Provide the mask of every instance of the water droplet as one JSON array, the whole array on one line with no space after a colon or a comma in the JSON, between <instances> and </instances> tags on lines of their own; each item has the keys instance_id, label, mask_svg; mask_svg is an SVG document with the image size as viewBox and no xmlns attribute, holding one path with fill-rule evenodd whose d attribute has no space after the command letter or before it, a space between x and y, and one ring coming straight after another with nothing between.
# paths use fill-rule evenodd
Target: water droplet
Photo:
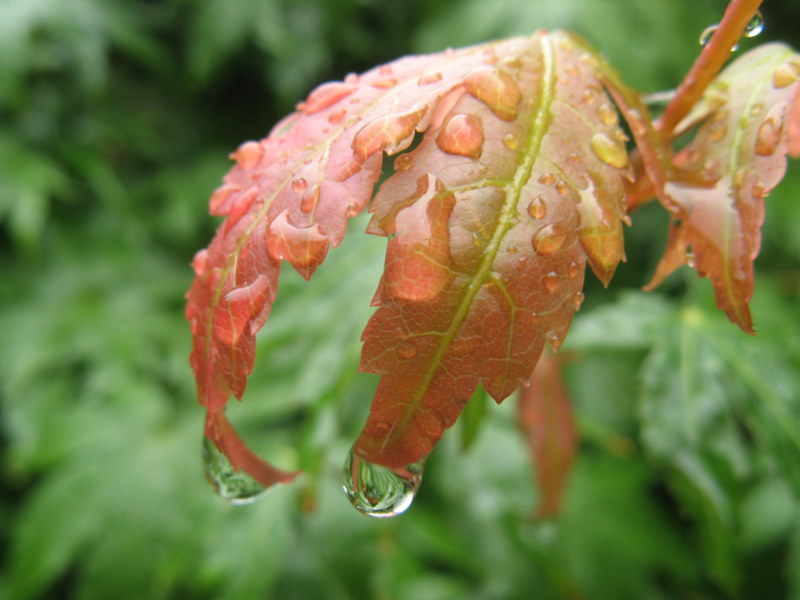
<instances>
[{"instance_id":1,"label":"water droplet","mask_svg":"<svg viewBox=\"0 0 800 600\"><path fill-rule=\"evenodd\" d=\"M391 65L381 65L378 69L378 71L379 75L384 76L389 76L393 74L393 69Z\"/></svg>"},{"instance_id":2,"label":"water droplet","mask_svg":"<svg viewBox=\"0 0 800 600\"><path fill-rule=\"evenodd\" d=\"M561 346L563 342L563 338L558 332L552 331L547 334L547 339L551 346L553 350L557 352Z\"/></svg>"},{"instance_id":3,"label":"water droplet","mask_svg":"<svg viewBox=\"0 0 800 600\"><path fill-rule=\"evenodd\" d=\"M752 193L754 198L761 199L766 198L768 194L767 188L759 183L754 183L752 189Z\"/></svg>"},{"instance_id":4,"label":"water droplet","mask_svg":"<svg viewBox=\"0 0 800 600\"><path fill-rule=\"evenodd\" d=\"M419 79L417 84L421 86L431 84L442 80L442 73L438 72L427 74L423 74Z\"/></svg>"},{"instance_id":5,"label":"water droplet","mask_svg":"<svg viewBox=\"0 0 800 600\"><path fill-rule=\"evenodd\" d=\"M207 263L207 249L202 249L195 254L192 261L191 265L194 271L197 276L202 276L205 271Z\"/></svg>"},{"instance_id":6,"label":"water droplet","mask_svg":"<svg viewBox=\"0 0 800 600\"><path fill-rule=\"evenodd\" d=\"M698 40L700 45L705 46L711 38L714 33L718 28L718 24L714 24L704 29L700 36Z\"/></svg>"},{"instance_id":7,"label":"water droplet","mask_svg":"<svg viewBox=\"0 0 800 600\"><path fill-rule=\"evenodd\" d=\"M356 134L353 140L353 147L354 153L360 160L364 160L369 156L381 150L391 155L407 148L413 140L415 128L427 112L428 108L424 106L418 109L399 114L390 114L371 121L362 127Z\"/></svg>"},{"instance_id":8,"label":"water droplet","mask_svg":"<svg viewBox=\"0 0 800 600\"><path fill-rule=\"evenodd\" d=\"M787 62L780 65L773 71L772 78L772 83L775 88L782 88L790 85L800 79L800 64L792 62Z\"/></svg>"},{"instance_id":9,"label":"water droplet","mask_svg":"<svg viewBox=\"0 0 800 600\"><path fill-rule=\"evenodd\" d=\"M569 265L567 269L567 274L568 272L569 277L573 278L579 274L581 266L578 262L572 261Z\"/></svg>"},{"instance_id":10,"label":"water droplet","mask_svg":"<svg viewBox=\"0 0 800 600\"><path fill-rule=\"evenodd\" d=\"M566 238L566 231L558 225L554 224L550 224L540 229L533 237L532 242L533 249L540 255L549 255L554 253L560 249Z\"/></svg>"},{"instance_id":11,"label":"water droplet","mask_svg":"<svg viewBox=\"0 0 800 600\"><path fill-rule=\"evenodd\" d=\"M612 139L604 133L597 133L590 139L590 146L592 150L599 159L608 165L615 168L621 169L628 166L628 156L625 146L621 141Z\"/></svg>"},{"instance_id":12,"label":"water droplet","mask_svg":"<svg viewBox=\"0 0 800 600\"><path fill-rule=\"evenodd\" d=\"M468 93L487 104L494 114L499 118L506 121L513 121L517 115L517 106L522 96L519 87L508 74L493 67L479 67L470 73L464 80L464 87Z\"/></svg>"},{"instance_id":13,"label":"water droplet","mask_svg":"<svg viewBox=\"0 0 800 600\"><path fill-rule=\"evenodd\" d=\"M295 193L299 194L304 192L307 188L307 182L303 177L292 180L292 188Z\"/></svg>"},{"instance_id":14,"label":"water droplet","mask_svg":"<svg viewBox=\"0 0 800 600\"><path fill-rule=\"evenodd\" d=\"M757 104L753 105L750 112L751 116L756 116L760 115L763 111L763 107L764 108L762 103L755 103Z\"/></svg>"},{"instance_id":15,"label":"water droplet","mask_svg":"<svg viewBox=\"0 0 800 600\"><path fill-rule=\"evenodd\" d=\"M538 196L530 202L528 206L527 211L530 216L535 219L540 219L545 217L547 212L547 207L544 201L541 196Z\"/></svg>"},{"instance_id":16,"label":"water droplet","mask_svg":"<svg viewBox=\"0 0 800 600\"><path fill-rule=\"evenodd\" d=\"M597 113L599 118L604 124L609 126L615 124L617 121L617 114L615 110L608 103L602 103L597 109Z\"/></svg>"},{"instance_id":17,"label":"water droplet","mask_svg":"<svg viewBox=\"0 0 800 600\"><path fill-rule=\"evenodd\" d=\"M716 142L723 138L727 132L727 128L725 124L721 122L714 122L709 126L708 131L708 136L710 141Z\"/></svg>"},{"instance_id":18,"label":"water droplet","mask_svg":"<svg viewBox=\"0 0 800 600\"><path fill-rule=\"evenodd\" d=\"M514 246L510 246L507 250L508 254L517 254L518 252L517 248Z\"/></svg>"},{"instance_id":19,"label":"water droplet","mask_svg":"<svg viewBox=\"0 0 800 600\"><path fill-rule=\"evenodd\" d=\"M321 85L311 92L306 100L302 105L301 110L307 114L313 114L330 107L351 94L357 88L353 84L342 82L332 82Z\"/></svg>"},{"instance_id":20,"label":"water droplet","mask_svg":"<svg viewBox=\"0 0 800 600\"><path fill-rule=\"evenodd\" d=\"M563 180L559 180L556 184L555 187L558 193L563 196L568 194L571 189L570 185Z\"/></svg>"},{"instance_id":21,"label":"water droplet","mask_svg":"<svg viewBox=\"0 0 800 600\"><path fill-rule=\"evenodd\" d=\"M519 142L517 137L514 134L510 133L503 136L503 142L504 146L510 150L515 151L518 149Z\"/></svg>"},{"instance_id":22,"label":"water droplet","mask_svg":"<svg viewBox=\"0 0 800 600\"><path fill-rule=\"evenodd\" d=\"M310 213L314 208L319 200L320 190L319 186L315 186L310 192L304 195L301 201L300 206L301 211L306 213Z\"/></svg>"},{"instance_id":23,"label":"water droplet","mask_svg":"<svg viewBox=\"0 0 800 600\"><path fill-rule=\"evenodd\" d=\"M465 114L456 114L449 119L437 136L436 141L438 147L443 151L452 154L466 156L473 158L480 158L484 137L481 123L477 116Z\"/></svg>"},{"instance_id":24,"label":"water droplet","mask_svg":"<svg viewBox=\"0 0 800 600\"><path fill-rule=\"evenodd\" d=\"M687 252L686 255L686 264L691 268L695 269L696 267L696 257L694 253L692 252Z\"/></svg>"},{"instance_id":25,"label":"water droplet","mask_svg":"<svg viewBox=\"0 0 800 600\"><path fill-rule=\"evenodd\" d=\"M397 157L394 162L394 169L397 171L404 171L412 169L414 167L415 161L413 155L406 153L407 154L402 154Z\"/></svg>"},{"instance_id":26,"label":"water droplet","mask_svg":"<svg viewBox=\"0 0 800 600\"><path fill-rule=\"evenodd\" d=\"M579 310L585 298L585 297L582 291L577 291L573 297L573 303L575 311Z\"/></svg>"},{"instance_id":27,"label":"water droplet","mask_svg":"<svg viewBox=\"0 0 800 600\"><path fill-rule=\"evenodd\" d=\"M371 83L372 87L380 89L388 89L394 87L397 83L397 79L390 77L385 77L376 80Z\"/></svg>"},{"instance_id":28,"label":"water droplet","mask_svg":"<svg viewBox=\"0 0 800 600\"><path fill-rule=\"evenodd\" d=\"M756 136L755 149L755 153L760 156L771 156L776 150L781 138L782 130L781 126L771 117L764 120L758 129Z\"/></svg>"},{"instance_id":29,"label":"water droplet","mask_svg":"<svg viewBox=\"0 0 800 600\"><path fill-rule=\"evenodd\" d=\"M540 176L537 180L540 184L545 185L551 185L555 183L556 179L555 175L552 173L547 173Z\"/></svg>"},{"instance_id":30,"label":"water droplet","mask_svg":"<svg viewBox=\"0 0 800 600\"><path fill-rule=\"evenodd\" d=\"M416 344L412 341L404 341L399 344L397 348L397 355L404 359L409 359L414 357L418 354L418 350Z\"/></svg>"},{"instance_id":31,"label":"water droplet","mask_svg":"<svg viewBox=\"0 0 800 600\"><path fill-rule=\"evenodd\" d=\"M582 93L582 102L585 104L589 104L593 103L596 98L598 94L596 90L588 86Z\"/></svg>"},{"instance_id":32,"label":"water droplet","mask_svg":"<svg viewBox=\"0 0 800 600\"><path fill-rule=\"evenodd\" d=\"M218 495L229 502L236 505L249 504L257 500L267 489L246 473L235 469L223 452L218 449L215 443L206 437L203 443L203 459L205 475L209 483Z\"/></svg>"},{"instance_id":33,"label":"water droplet","mask_svg":"<svg viewBox=\"0 0 800 600\"><path fill-rule=\"evenodd\" d=\"M329 115L328 118L329 123L333 125L338 125L343 121L346 114L346 109L341 109L334 112Z\"/></svg>"},{"instance_id":34,"label":"water droplet","mask_svg":"<svg viewBox=\"0 0 800 600\"><path fill-rule=\"evenodd\" d=\"M744 30L743 35L748 38L752 38L757 36L763 31L764 27L764 22L763 17L761 13L757 11L751 19Z\"/></svg>"},{"instance_id":35,"label":"water droplet","mask_svg":"<svg viewBox=\"0 0 800 600\"><path fill-rule=\"evenodd\" d=\"M544 276L544 282L546 289L550 292L555 292L560 286L560 277L555 272L551 272Z\"/></svg>"},{"instance_id":36,"label":"water droplet","mask_svg":"<svg viewBox=\"0 0 800 600\"><path fill-rule=\"evenodd\" d=\"M405 467L393 469L372 463L358 456L351 450L344 464L344 491L352 505L363 514L379 518L396 516L410 507L421 482L424 460L412 464Z\"/></svg>"}]
</instances>

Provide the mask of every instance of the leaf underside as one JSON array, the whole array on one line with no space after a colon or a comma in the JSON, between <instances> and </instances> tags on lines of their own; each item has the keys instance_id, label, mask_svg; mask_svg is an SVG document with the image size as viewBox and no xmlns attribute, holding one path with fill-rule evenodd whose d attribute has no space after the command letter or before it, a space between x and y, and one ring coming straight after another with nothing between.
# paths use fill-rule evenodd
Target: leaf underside
<instances>
[{"instance_id":1,"label":"leaf underside","mask_svg":"<svg viewBox=\"0 0 800 600\"><path fill-rule=\"evenodd\" d=\"M187 316L193 332L192 362L201 402L208 410L206 433L225 452L218 415L231 395L241 399L254 360L255 336L266 320L277 293L280 264L284 259L308 279L345 234L347 221L366 208L380 173L383 154L396 155L395 172L381 187L372 204L368 232L389 237L385 270L373 303L379 307L363 333L362 370L382 374L368 421L353 449L362 459L395 468L425 459L445 429L452 425L479 382L498 403L529 378L546 342L558 349L581 302L585 262L606 285L623 256L623 178L630 173L625 141L601 71L609 68L579 39L558 31L431 55L404 58L365 73L320 86L262 141L244 143L232 156L237 163L211 198L211 213L227 217L207 250L200 251L192 262L197 276L188 294ZM404 154L420 132L419 145Z\"/></svg>"},{"instance_id":2,"label":"leaf underside","mask_svg":"<svg viewBox=\"0 0 800 600\"><path fill-rule=\"evenodd\" d=\"M746 333L754 333L749 307L754 285L753 262L760 249L761 235L760 230L764 217L764 199L783 177L786 169L786 153L797 154L799 149L797 129L800 118L800 56L782 44L766 44L740 57L720 74L694 112L705 118L692 142L674 158L674 169L665 185L663 202L672 215L667 249L647 289L653 288L678 267L688 262L699 274L710 277L718 306Z\"/></svg>"}]
</instances>

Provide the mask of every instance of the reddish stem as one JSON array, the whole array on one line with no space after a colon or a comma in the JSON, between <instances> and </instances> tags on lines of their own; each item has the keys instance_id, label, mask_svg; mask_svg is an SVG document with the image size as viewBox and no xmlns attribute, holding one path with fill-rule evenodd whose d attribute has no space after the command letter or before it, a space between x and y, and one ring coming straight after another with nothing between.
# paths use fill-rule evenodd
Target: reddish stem
<instances>
[{"instance_id":1,"label":"reddish stem","mask_svg":"<svg viewBox=\"0 0 800 600\"><path fill-rule=\"evenodd\" d=\"M703 94L707 86L711 83L730 56L731 51L741 37L748 24L756 13L763 0L731 0L719 25L686 76L678 87L676 94L665 110L656 126L667 138L679 123L690 111Z\"/></svg>"}]
</instances>

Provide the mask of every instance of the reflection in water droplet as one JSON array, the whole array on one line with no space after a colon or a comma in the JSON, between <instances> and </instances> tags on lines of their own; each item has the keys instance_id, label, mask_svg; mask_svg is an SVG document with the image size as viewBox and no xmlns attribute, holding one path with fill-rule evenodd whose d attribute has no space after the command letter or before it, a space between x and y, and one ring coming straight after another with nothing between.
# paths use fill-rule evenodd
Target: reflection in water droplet
<instances>
[{"instance_id":1,"label":"reflection in water droplet","mask_svg":"<svg viewBox=\"0 0 800 600\"><path fill-rule=\"evenodd\" d=\"M424 460L398 469L392 469L372 463L358 456L351 449L344 466L344 491L352 505L363 514L378 518L395 516L405 511L412 503L421 482Z\"/></svg>"},{"instance_id":2,"label":"reflection in water droplet","mask_svg":"<svg viewBox=\"0 0 800 600\"><path fill-rule=\"evenodd\" d=\"M559 288L560 284L560 278L555 272L551 272L544 276L544 283L547 290L551 292L555 292Z\"/></svg>"},{"instance_id":3,"label":"reflection in water droplet","mask_svg":"<svg viewBox=\"0 0 800 600\"><path fill-rule=\"evenodd\" d=\"M532 240L533 249L539 254L544 255L549 255L554 253L560 249L566 238L566 231L558 225L554 224L550 224L540 229L534 236Z\"/></svg>"},{"instance_id":4,"label":"reflection in water droplet","mask_svg":"<svg viewBox=\"0 0 800 600\"><path fill-rule=\"evenodd\" d=\"M398 345L397 349L397 353L400 357L404 359L408 359L412 358L418 354L418 350L414 342L410 341L404 341Z\"/></svg>"},{"instance_id":5,"label":"reflection in water droplet","mask_svg":"<svg viewBox=\"0 0 800 600\"><path fill-rule=\"evenodd\" d=\"M628 166L628 155L623 141L613 139L604 133L597 133L590 139L590 147L597 157L606 164L615 168L621 169Z\"/></svg>"},{"instance_id":6,"label":"reflection in water droplet","mask_svg":"<svg viewBox=\"0 0 800 600\"><path fill-rule=\"evenodd\" d=\"M597 112L598 116L602 122L606 125L614 125L617 121L617 114L615 110L607 103L603 103L597 108Z\"/></svg>"},{"instance_id":7,"label":"reflection in water droplet","mask_svg":"<svg viewBox=\"0 0 800 600\"><path fill-rule=\"evenodd\" d=\"M800 63L787 62L780 65L773 71L772 80L773 86L776 88L782 88L790 85L800 79Z\"/></svg>"},{"instance_id":8,"label":"reflection in water droplet","mask_svg":"<svg viewBox=\"0 0 800 600\"><path fill-rule=\"evenodd\" d=\"M307 187L307 181L303 178L297 178L292 181L292 188L295 193L301 193L305 191Z\"/></svg>"},{"instance_id":9,"label":"reflection in water droplet","mask_svg":"<svg viewBox=\"0 0 800 600\"><path fill-rule=\"evenodd\" d=\"M773 118L767 118L759 127L756 135L755 150L756 154L762 156L770 156L775 152L780 141L782 132L780 127Z\"/></svg>"},{"instance_id":10,"label":"reflection in water droplet","mask_svg":"<svg viewBox=\"0 0 800 600\"><path fill-rule=\"evenodd\" d=\"M698 41L700 45L705 46L711 38L714 33L718 28L718 24L714 24L704 29L700 36Z\"/></svg>"},{"instance_id":11,"label":"reflection in water droplet","mask_svg":"<svg viewBox=\"0 0 800 600\"><path fill-rule=\"evenodd\" d=\"M743 35L748 38L752 38L758 35L763 31L764 27L764 22L763 17L761 13L757 11L751 19L747 25L744 31Z\"/></svg>"},{"instance_id":12,"label":"reflection in water droplet","mask_svg":"<svg viewBox=\"0 0 800 600\"><path fill-rule=\"evenodd\" d=\"M226 457L217 447L215 443L206 437L203 443L203 459L205 475L209 483L219 496L233 504L239 505L252 503L258 499L267 489L243 471L237 471Z\"/></svg>"},{"instance_id":13,"label":"reflection in water droplet","mask_svg":"<svg viewBox=\"0 0 800 600\"><path fill-rule=\"evenodd\" d=\"M394 169L397 171L402 171L409 170L413 168L415 162L414 158L411 154L405 153L407 154L402 154L397 157L394 162Z\"/></svg>"},{"instance_id":14,"label":"reflection in water droplet","mask_svg":"<svg viewBox=\"0 0 800 600\"><path fill-rule=\"evenodd\" d=\"M477 158L481 156L484 139L483 128L477 116L466 114L456 114L449 119L437 136L436 141L438 147L446 153Z\"/></svg>"},{"instance_id":15,"label":"reflection in water droplet","mask_svg":"<svg viewBox=\"0 0 800 600\"><path fill-rule=\"evenodd\" d=\"M528 206L527 211L530 216L535 219L540 219L545 217L547 212L547 207L544 201L541 196L538 196L532 200Z\"/></svg>"}]
</instances>

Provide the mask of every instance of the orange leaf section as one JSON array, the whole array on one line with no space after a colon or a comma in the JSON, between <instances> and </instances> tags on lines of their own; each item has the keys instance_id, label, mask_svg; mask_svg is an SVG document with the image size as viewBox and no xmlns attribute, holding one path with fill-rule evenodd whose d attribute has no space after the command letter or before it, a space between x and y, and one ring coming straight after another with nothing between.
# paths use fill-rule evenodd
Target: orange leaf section
<instances>
[{"instance_id":1,"label":"orange leaf section","mask_svg":"<svg viewBox=\"0 0 800 600\"><path fill-rule=\"evenodd\" d=\"M729 66L708 90L706 103L714 107L691 143L674 158L675 172L665 185L666 205L673 217L666 251L648 288L653 288L679 266L688 262L702 276L708 276L714 288L717 305L747 333L753 333L749 304L754 286L753 261L759 252L761 239L760 228L764 218L764 199L783 177L786 167L785 154L793 149L792 131L796 118L789 116L800 95L800 56L781 44L766 44L744 55Z\"/></svg>"},{"instance_id":2,"label":"orange leaf section","mask_svg":"<svg viewBox=\"0 0 800 600\"><path fill-rule=\"evenodd\" d=\"M576 428L569 397L561 376L559 361L546 352L539 361L528 386L520 391L518 412L519 424L530 450L540 494L540 502L536 513L539 518L554 517L559 511L562 496L575 458L577 442Z\"/></svg>"},{"instance_id":3,"label":"orange leaf section","mask_svg":"<svg viewBox=\"0 0 800 600\"><path fill-rule=\"evenodd\" d=\"M416 133L434 125L439 129L450 105L464 92L469 75L486 85L475 92L493 102L501 118L512 118L517 100L505 90L509 80L492 81L480 75L492 46L480 46L444 53L403 58L360 75L350 74L344 81L322 84L297 106L297 111L278 123L265 140L246 142L230 156L237 162L210 199L210 213L226 217L208 248L197 253L193 262L196 277L188 293L186 314L194 338L190 361L197 381L199 401L208 408L207 435L218 442L220 438L211 425L232 395L241 399L253 365L256 333L264 324L277 294L280 265L285 259L305 278L310 278L330 250L342 241L349 219L360 213L370 199L381 169L382 155L400 152L411 144ZM434 243L420 260L398 258L395 267L398 279L420 276L419 289L404 292L411 297L431 293L441 276L433 266L449 250ZM444 129L443 145L465 142L459 150L466 159L484 146L468 133L478 133L481 123L465 118L451 121ZM423 210L432 219L431 234L440 239L449 201L432 196Z\"/></svg>"},{"instance_id":4,"label":"orange leaf section","mask_svg":"<svg viewBox=\"0 0 800 600\"><path fill-rule=\"evenodd\" d=\"M396 173L383 184L370 209L373 215L368 232L389 237L385 271L373 303L379 307L363 333L362 370L382 374L366 426L354 445L354 452L365 460L395 469L425 459L446 428L452 425L479 382L499 403L529 378L546 342L558 349L581 302L585 263L606 284L622 257L623 179L629 172L626 139L599 74L600 59L578 39L559 32L499 42L481 49L480 62L436 108L430 127L417 148L396 158Z\"/></svg>"}]
</instances>

